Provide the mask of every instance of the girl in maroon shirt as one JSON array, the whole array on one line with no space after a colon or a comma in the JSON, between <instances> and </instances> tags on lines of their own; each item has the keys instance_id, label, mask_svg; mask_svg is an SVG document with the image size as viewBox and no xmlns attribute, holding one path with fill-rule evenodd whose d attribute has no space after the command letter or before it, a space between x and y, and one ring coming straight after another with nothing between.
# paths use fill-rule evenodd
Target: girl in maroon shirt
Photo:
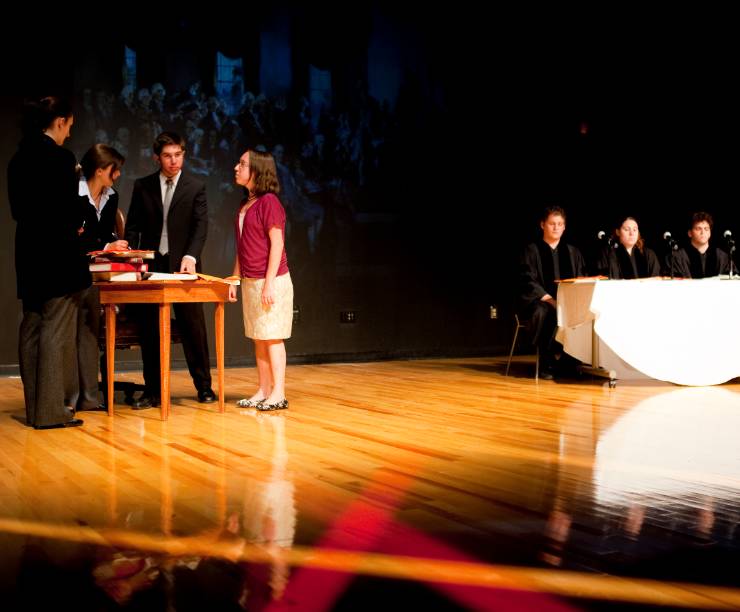
<instances>
[{"instance_id":1,"label":"girl in maroon shirt","mask_svg":"<svg viewBox=\"0 0 740 612\"><path fill-rule=\"evenodd\" d=\"M244 407L255 407L259 410L275 410L288 408L285 389L286 354L284 340L291 335L293 308L293 290L284 246L285 212L277 196L280 189L274 160L269 153L247 150L235 167L235 182L249 190L249 197L242 202L235 224L237 249L233 274L240 277L245 331L245 335L254 340L259 382L259 389L249 398L239 400L238 405ZM236 301L236 286L230 286L229 297L230 301Z\"/></svg>"}]
</instances>

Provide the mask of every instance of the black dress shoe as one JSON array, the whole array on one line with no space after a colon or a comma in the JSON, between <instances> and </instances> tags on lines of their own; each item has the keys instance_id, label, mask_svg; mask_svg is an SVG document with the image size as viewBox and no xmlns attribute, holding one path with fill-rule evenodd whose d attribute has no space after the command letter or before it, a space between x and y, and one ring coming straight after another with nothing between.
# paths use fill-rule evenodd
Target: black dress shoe
<instances>
[{"instance_id":1,"label":"black dress shoe","mask_svg":"<svg viewBox=\"0 0 740 612\"><path fill-rule=\"evenodd\" d=\"M146 408L156 407L160 405L160 396L150 395L143 393L137 400L133 402L132 409L137 410L148 409Z\"/></svg>"},{"instance_id":2,"label":"black dress shoe","mask_svg":"<svg viewBox=\"0 0 740 612\"><path fill-rule=\"evenodd\" d=\"M106 411L107 413L107 408L104 404L100 404L96 406L83 407L83 406L77 408L77 412L84 411Z\"/></svg>"},{"instance_id":3,"label":"black dress shoe","mask_svg":"<svg viewBox=\"0 0 740 612\"><path fill-rule=\"evenodd\" d=\"M211 403L217 400L215 393L210 387L206 389L199 390L197 395L199 403Z\"/></svg>"},{"instance_id":4,"label":"black dress shoe","mask_svg":"<svg viewBox=\"0 0 740 612\"><path fill-rule=\"evenodd\" d=\"M557 377L562 378L568 378L572 379L576 378L580 378L582 374L580 366L582 365L580 361L564 353L557 362L557 366L555 370Z\"/></svg>"},{"instance_id":5,"label":"black dress shoe","mask_svg":"<svg viewBox=\"0 0 740 612\"><path fill-rule=\"evenodd\" d=\"M82 419L74 419L69 421L62 423L43 425L35 425L33 429L39 430L43 430L74 427L80 426L84 423Z\"/></svg>"}]
</instances>

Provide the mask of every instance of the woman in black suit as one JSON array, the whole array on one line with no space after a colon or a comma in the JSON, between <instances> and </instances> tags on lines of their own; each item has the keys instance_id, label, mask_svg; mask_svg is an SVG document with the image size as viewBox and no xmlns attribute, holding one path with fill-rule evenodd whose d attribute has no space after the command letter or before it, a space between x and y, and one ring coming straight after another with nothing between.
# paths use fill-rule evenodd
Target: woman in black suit
<instances>
[{"instance_id":1,"label":"woman in black suit","mask_svg":"<svg viewBox=\"0 0 740 612\"><path fill-rule=\"evenodd\" d=\"M81 174L78 192L83 221L80 237L83 258L91 251L128 249L128 243L114 234L118 207L118 195L112 186L119 177L125 158L113 148L104 144L96 144L85 153L81 161ZM77 352L79 372L79 395L73 399L76 410L93 410L102 408L99 403L98 380L99 357L98 342L100 327L100 308L99 293L96 287L90 287L83 292L78 314L77 337Z\"/></svg>"},{"instance_id":2,"label":"woman in black suit","mask_svg":"<svg viewBox=\"0 0 740 612\"><path fill-rule=\"evenodd\" d=\"M87 264L80 254L79 230L83 222L77 196L76 160L73 154L61 146L69 136L74 120L72 108L68 102L56 97L46 97L26 105L23 126L23 138L8 167L8 192L12 215L16 222L15 255L18 296L23 305L23 318L19 331L19 362L24 391L27 424L38 429L79 426L83 421L74 418L70 397L75 396L78 382L75 336L77 312L82 291L92 284Z\"/></svg>"}]
</instances>

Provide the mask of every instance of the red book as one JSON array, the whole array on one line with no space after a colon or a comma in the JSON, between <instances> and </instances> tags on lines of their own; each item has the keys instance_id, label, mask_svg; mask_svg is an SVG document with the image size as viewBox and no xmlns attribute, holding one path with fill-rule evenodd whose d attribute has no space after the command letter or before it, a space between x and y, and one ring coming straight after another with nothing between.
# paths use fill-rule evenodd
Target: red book
<instances>
[{"instance_id":1,"label":"red book","mask_svg":"<svg viewBox=\"0 0 740 612\"><path fill-rule=\"evenodd\" d=\"M131 257L133 258L120 259L119 257L118 262L122 262L134 264L137 263L143 263L143 258L137 257ZM92 261L95 263L108 263L112 261L112 259L107 257L94 257Z\"/></svg>"},{"instance_id":2,"label":"red book","mask_svg":"<svg viewBox=\"0 0 740 612\"><path fill-rule=\"evenodd\" d=\"M92 272L145 272L148 270L148 264L144 263L111 262L110 262L106 263L93 263L89 264L89 270Z\"/></svg>"}]
</instances>

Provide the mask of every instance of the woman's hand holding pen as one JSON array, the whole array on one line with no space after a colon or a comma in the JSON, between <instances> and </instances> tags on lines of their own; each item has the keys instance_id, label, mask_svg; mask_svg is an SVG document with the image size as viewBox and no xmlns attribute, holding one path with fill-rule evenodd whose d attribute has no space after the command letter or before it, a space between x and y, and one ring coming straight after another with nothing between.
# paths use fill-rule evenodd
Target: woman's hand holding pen
<instances>
[{"instance_id":1,"label":"woman's hand holding pen","mask_svg":"<svg viewBox=\"0 0 740 612\"><path fill-rule=\"evenodd\" d=\"M118 234L115 230L111 234L111 242L105 245L104 250L114 250L118 251L123 250L129 250L129 243L125 240L119 239Z\"/></svg>"}]
</instances>

